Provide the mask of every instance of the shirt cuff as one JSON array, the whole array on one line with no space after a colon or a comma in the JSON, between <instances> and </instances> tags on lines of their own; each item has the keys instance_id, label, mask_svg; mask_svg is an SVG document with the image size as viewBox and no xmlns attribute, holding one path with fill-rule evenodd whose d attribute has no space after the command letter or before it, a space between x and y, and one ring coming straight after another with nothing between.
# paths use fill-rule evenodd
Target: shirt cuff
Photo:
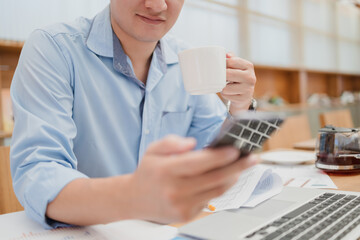
<instances>
[{"instance_id":1,"label":"shirt cuff","mask_svg":"<svg viewBox=\"0 0 360 240\"><path fill-rule=\"evenodd\" d=\"M79 178L88 178L86 175L74 169L63 166L57 163L51 162L46 163L40 163L27 174L27 178L25 184L29 184L26 188L26 193L25 191L23 202L26 214L31 218L38 222L46 229L68 226L70 225L52 220L46 217L46 213L47 205L54 200L63 188L72 181Z\"/></svg>"}]
</instances>

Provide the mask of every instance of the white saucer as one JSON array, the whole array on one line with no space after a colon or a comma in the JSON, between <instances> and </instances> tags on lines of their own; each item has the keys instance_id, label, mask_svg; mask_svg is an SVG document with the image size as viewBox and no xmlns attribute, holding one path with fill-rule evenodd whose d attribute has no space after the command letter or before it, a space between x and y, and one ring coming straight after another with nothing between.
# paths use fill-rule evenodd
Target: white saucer
<instances>
[{"instance_id":1,"label":"white saucer","mask_svg":"<svg viewBox=\"0 0 360 240\"><path fill-rule=\"evenodd\" d=\"M263 162L267 162L286 165L292 165L304 163L309 161L313 161L317 159L314 152L299 151L287 150L282 150L280 151L273 151L260 154L260 157Z\"/></svg>"}]
</instances>

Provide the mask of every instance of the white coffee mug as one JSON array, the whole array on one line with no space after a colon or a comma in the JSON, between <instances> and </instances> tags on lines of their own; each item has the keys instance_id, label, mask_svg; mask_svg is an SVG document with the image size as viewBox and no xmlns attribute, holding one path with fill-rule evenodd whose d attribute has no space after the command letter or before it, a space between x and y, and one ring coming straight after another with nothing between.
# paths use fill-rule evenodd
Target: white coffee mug
<instances>
[{"instance_id":1,"label":"white coffee mug","mask_svg":"<svg viewBox=\"0 0 360 240\"><path fill-rule=\"evenodd\" d=\"M226 52L225 48L218 46L210 46L206 47L202 47L184 50L178 54L183 78L184 84L186 91L193 95L207 94L221 92L226 85Z\"/></svg>"}]
</instances>

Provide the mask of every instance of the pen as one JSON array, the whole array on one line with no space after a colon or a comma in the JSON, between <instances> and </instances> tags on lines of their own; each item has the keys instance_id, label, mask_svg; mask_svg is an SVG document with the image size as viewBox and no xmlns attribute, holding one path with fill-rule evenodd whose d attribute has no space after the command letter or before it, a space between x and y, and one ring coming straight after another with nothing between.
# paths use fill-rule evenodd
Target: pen
<instances>
[{"instance_id":1,"label":"pen","mask_svg":"<svg viewBox=\"0 0 360 240\"><path fill-rule=\"evenodd\" d=\"M211 211L215 211L216 209L213 205L209 204L208 205L208 209Z\"/></svg>"}]
</instances>

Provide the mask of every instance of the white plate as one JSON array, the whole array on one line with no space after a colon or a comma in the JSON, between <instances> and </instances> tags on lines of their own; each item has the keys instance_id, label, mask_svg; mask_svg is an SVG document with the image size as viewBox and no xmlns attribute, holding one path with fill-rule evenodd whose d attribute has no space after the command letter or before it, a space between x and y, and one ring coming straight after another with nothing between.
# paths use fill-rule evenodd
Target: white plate
<instances>
[{"instance_id":1,"label":"white plate","mask_svg":"<svg viewBox=\"0 0 360 240\"><path fill-rule=\"evenodd\" d=\"M287 165L292 165L304 163L309 161L313 161L317 158L316 157L314 152L298 151L291 151L284 150L280 151L273 151L261 154L260 157L263 162L268 162Z\"/></svg>"}]
</instances>

